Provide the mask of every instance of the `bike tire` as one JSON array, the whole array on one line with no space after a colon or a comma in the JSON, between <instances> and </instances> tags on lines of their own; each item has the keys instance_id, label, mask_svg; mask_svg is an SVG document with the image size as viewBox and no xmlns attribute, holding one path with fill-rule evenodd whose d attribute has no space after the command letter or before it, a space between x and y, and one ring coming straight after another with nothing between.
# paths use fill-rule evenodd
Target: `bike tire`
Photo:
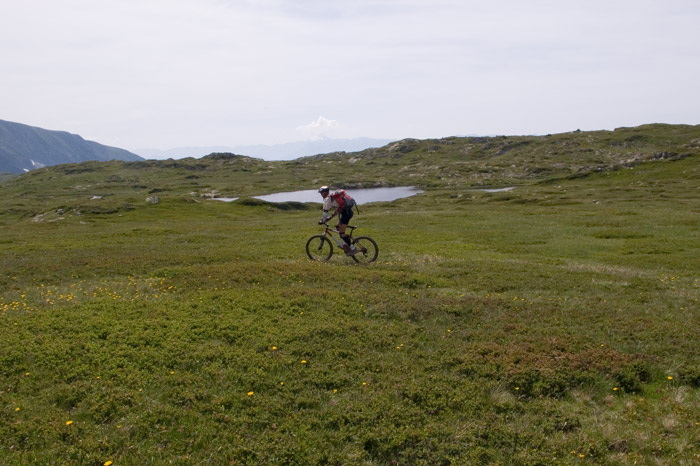
<instances>
[{"instance_id":1,"label":"bike tire","mask_svg":"<svg viewBox=\"0 0 700 466\"><path fill-rule=\"evenodd\" d=\"M333 246L330 240L323 235L315 235L310 237L306 244L306 251L309 258L314 261L325 262L329 260L333 253Z\"/></svg>"},{"instance_id":2,"label":"bike tire","mask_svg":"<svg viewBox=\"0 0 700 466\"><path fill-rule=\"evenodd\" d=\"M365 236L354 238L352 243L359 251L351 256L357 263L369 263L374 261L378 258L379 249L376 242L372 238Z\"/></svg>"}]
</instances>

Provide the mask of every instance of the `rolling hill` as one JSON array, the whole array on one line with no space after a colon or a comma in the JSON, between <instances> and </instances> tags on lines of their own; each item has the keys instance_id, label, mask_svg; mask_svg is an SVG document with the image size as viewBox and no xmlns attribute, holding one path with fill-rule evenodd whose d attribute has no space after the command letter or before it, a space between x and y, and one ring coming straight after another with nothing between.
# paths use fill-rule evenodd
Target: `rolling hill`
<instances>
[{"instance_id":1,"label":"rolling hill","mask_svg":"<svg viewBox=\"0 0 700 466\"><path fill-rule=\"evenodd\" d=\"M339 152L301 158L290 161L269 161L227 153L211 154L200 159L88 162L59 165L32 171L0 185L0 190L9 208L23 213L68 206L75 208L86 205L96 212L115 212L127 205L138 205L155 193L162 199L192 200L214 196L247 197L283 191L310 189L322 184L351 189L360 188L411 185L436 191L445 191L458 196L479 188L532 185L619 171L641 165L690 159L693 165L700 154L700 126L655 124L609 131L575 132L542 136L456 137L426 140L405 139L382 147L354 153Z\"/></svg>"}]
</instances>

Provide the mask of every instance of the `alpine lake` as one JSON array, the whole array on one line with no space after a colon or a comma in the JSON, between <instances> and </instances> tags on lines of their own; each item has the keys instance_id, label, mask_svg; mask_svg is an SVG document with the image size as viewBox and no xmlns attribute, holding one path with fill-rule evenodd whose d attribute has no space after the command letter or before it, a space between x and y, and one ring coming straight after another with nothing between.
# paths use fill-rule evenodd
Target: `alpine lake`
<instances>
[{"instance_id":1,"label":"alpine lake","mask_svg":"<svg viewBox=\"0 0 700 466\"><path fill-rule=\"evenodd\" d=\"M358 189L347 190L348 194L359 204L365 204L375 202L388 202L413 196L424 192L423 190L410 186L404 186L402 187L389 187ZM254 198L268 202L278 203L287 202L311 202L322 203L322 198L316 189L287 192L282 192L259 196L254 196ZM211 199L219 201L230 202L237 200L239 198L221 197Z\"/></svg>"}]
</instances>

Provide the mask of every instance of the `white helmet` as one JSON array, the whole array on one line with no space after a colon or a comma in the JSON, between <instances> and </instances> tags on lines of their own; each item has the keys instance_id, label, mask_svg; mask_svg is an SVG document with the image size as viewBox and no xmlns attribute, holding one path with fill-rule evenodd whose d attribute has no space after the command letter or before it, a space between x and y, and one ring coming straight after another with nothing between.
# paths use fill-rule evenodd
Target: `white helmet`
<instances>
[{"instance_id":1,"label":"white helmet","mask_svg":"<svg viewBox=\"0 0 700 466\"><path fill-rule=\"evenodd\" d=\"M329 187L324 185L325 186L321 186L318 191L319 193L328 192L329 192Z\"/></svg>"}]
</instances>

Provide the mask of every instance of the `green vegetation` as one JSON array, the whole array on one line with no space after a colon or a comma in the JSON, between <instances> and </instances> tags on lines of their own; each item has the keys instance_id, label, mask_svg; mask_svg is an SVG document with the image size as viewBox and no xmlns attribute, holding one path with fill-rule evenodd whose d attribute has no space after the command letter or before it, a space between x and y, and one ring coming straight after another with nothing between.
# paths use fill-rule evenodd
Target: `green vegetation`
<instances>
[{"instance_id":1,"label":"green vegetation","mask_svg":"<svg viewBox=\"0 0 700 466\"><path fill-rule=\"evenodd\" d=\"M697 464L700 460L700 262L700 127L654 125L617 131L532 137L406 141L381 149L274 163L223 154L187 161L86 163L39 169L1 184L0 241L0 464L298 464L302 465L579 464ZM318 232L318 205L292 203L278 207L249 197L286 189L307 189L337 180L348 186L419 185L426 193L406 200L362 206L357 233L372 236L381 247L378 262L365 267L337 254L326 264L305 259L305 239ZM242 199L228 204L206 200L213 192ZM490 193L475 189L484 186L517 186L513 191ZM158 204L144 201L158 195Z\"/></svg>"},{"instance_id":2,"label":"green vegetation","mask_svg":"<svg viewBox=\"0 0 700 466\"><path fill-rule=\"evenodd\" d=\"M16 176L18 176L17 175L5 173L0 173L0 184L10 180Z\"/></svg>"}]
</instances>

